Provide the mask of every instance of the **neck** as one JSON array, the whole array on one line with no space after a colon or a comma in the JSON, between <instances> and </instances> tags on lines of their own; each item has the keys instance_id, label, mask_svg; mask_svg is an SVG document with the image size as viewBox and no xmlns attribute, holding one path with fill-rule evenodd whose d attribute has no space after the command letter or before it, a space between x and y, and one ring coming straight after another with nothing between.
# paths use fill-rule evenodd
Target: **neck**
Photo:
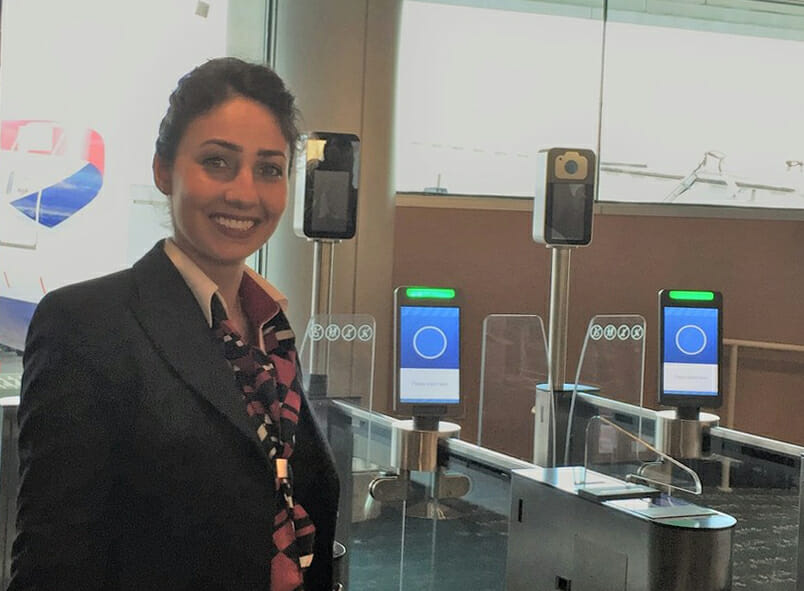
<instances>
[{"instance_id":1,"label":"neck","mask_svg":"<svg viewBox=\"0 0 804 591\"><path fill-rule=\"evenodd\" d=\"M239 310L238 295L240 285L245 268L245 263L234 266L216 266L212 269L204 268L204 272L217 284L220 293L232 311Z\"/></svg>"},{"instance_id":2,"label":"neck","mask_svg":"<svg viewBox=\"0 0 804 591\"><path fill-rule=\"evenodd\" d=\"M240 285L245 267L244 263L237 266L218 267L214 269L204 269L205 273L218 285L218 290L226 303L229 314L229 319L242 338L248 343L253 342L253 336L238 294Z\"/></svg>"},{"instance_id":3,"label":"neck","mask_svg":"<svg viewBox=\"0 0 804 591\"><path fill-rule=\"evenodd\" d=\"M215 260L205 257L194 249L184 240L175 234L171 241L180 249L216 284L228 307L237 305L237 297L242 277L246 267L245 260L225 261Z\"/></svg>"}]
</instances>

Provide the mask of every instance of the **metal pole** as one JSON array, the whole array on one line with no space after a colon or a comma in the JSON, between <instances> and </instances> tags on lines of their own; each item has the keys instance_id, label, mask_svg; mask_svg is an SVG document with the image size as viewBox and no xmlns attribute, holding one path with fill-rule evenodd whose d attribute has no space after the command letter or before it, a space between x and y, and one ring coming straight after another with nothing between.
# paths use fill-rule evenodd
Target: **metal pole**
<instances>
[{"instance_id":1,"label":"metal pole","mask_svg":"<svg viewBox=\"0 0 804 591\"><path fill-rule=\"evenodd\" d=\"M569 301L570 271L571 247L552 247L552 262L550 296L549 327L548 347L549 351L548 381L551 392L563 391L566 380L566 365Z\"/></svg>"},{"instance_id":2,"label":"metal pole","mask_svg":"<svg viewBox=\"0 0 804 591\"><path fill-rule=\"evenodd\" d=\"M310 320L318 315L320 307L319 305L321 284L320 278L321 260L322 252L320 240L313 240L314 249L313 258ZM316 366L318 349L320 341L311 340L310 345L310 353L308 373L312 376L319 373L318 369ZM310 390L315 389L311 381Z\"/></svg>"},{"instance_id":3,"label":"metal pole","mask_svg":"<svg viewBox=\"0 0 804 591\"><path fill-rule=\"evenodd\" d=\"M335 241L331 241L329 244L329 273L328 282L327 303L326 314L332 314L332 306L334 286L335 267L334 263L335 245Z\"/></svg>"},{"instance_id":4,"label":"metal pole","mask_svg":"<svg viewBox=\"0 0 804 591\"><path fill-rule=\"evenodd\" d=\"M729 371L729 387L727 395L727 416L726 427L733 429L736 409L737 378L738 364L739 346L735 344L730 346Z\"/></svg>"},{"instance_id":5,"label":"metal pole","mask_svg":"<svg viewBox=\"0 0 804 591\"><path fill-rule=\"evenodd\" d=\"M804 453L800 458L800 473L799 496L799 514L798 533L797 556L797 564L796 591L804 591Z\"/></svg>"},{"instance_id":6,"label":"metal pole","mask_svg":"<svg viewBox=\"0 0 804 591\"><path fill-rule=\"evenodd\" d=\"M553 246L551 250L552 263L551 270L548 351L548 376L547 391L537 388L535 393L534 418L533 463L543 466L555 466L556 448L560 447L556 431L556 393L564 390L566 371L570 267L571 247Z\"/></svg>"},{"instance_id":7,"label":"metal pole","mask_svg":"<svg viewBox=\"0 0 804 591\"><path fill-rule=\"evenodd\" d=\"M335 267L334 263L335 241L329 241L328 274L328 283L326 299L326 315L331 316L332 312L332 308L334 285ZM331 352L328 338L325 347L325 373L329 376L330 368L330 354Z\"/></svg>"},{"instance_id":8,"label":"metal pole","mask_svg":"<svg viewBox=\"0 0 804 591\"><path fill-rule=\"evenodd\" d=\"M314 247L313 260L312 279L311 318L319 313L320 286L321 252L321 240L313 240Z\"/></svg>"}]
</instances>

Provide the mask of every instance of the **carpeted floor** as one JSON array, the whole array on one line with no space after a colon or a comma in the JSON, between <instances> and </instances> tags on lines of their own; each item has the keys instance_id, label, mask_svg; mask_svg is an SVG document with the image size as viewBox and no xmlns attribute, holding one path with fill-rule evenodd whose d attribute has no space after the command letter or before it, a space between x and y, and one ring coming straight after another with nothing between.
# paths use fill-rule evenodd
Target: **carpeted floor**
<instances>
[{"instance_id":1,"label":"carpeted floor","mask_svg":"<svg viewBox=\"0 0 804 591\"><path fill-rule=\"evenodd\" d=\"M405 526L404 568L400 569L403 552L401 506L383 508L378 518L354 524L350 556L349 591L500 591L504 590L507 529L507 517L461 501L446 501L461 513L461 517L437 522L435 529L432 520L407 517ZM728 493L716 489L706 490L702 498L694 499L697 504L711 507L734 516L739 521L734 534L733 589L755 591L795 591L795 578L798 535L798 490L740 488Z\"/></svg>"}]
</instances>

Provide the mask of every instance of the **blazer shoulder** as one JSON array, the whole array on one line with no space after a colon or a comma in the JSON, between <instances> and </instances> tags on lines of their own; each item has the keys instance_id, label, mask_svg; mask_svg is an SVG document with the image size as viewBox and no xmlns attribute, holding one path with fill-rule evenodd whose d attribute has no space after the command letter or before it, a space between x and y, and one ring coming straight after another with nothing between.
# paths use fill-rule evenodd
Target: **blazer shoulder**
<instances>
[{"instance_id":1,"label":"blazer shoulder","mask_svg":"<svg viewBox=\"0 0 804 591\"><path fill-rule=\"evenodd\" d=\"M76 314L79 318L86 314L96 318L99 314L119 313L138 292L137 276L138 268L144 268L148 274L153 273L152 268L163 260L168 260L163 249L163 241L159 241L153 248L131 267L98 277L63 286L46 294L38 304L36 312L42 314L56 310L60 313Z\"/></svg>"},{"instance_id":2,"label":"blazer shoulder","mask_svg":"<svg viewBox=\"0 0 804 591\"><path fill-rule=\"evenodd\" d=\"M95 317L118 310L129 300L135 288L131 268L114 273L68 285L49 292L44 296L37 306L35 316L48 316L54 313L62 315L68 315L73 319L80 319L86 314Z\"/></svg>"}]
</instances>

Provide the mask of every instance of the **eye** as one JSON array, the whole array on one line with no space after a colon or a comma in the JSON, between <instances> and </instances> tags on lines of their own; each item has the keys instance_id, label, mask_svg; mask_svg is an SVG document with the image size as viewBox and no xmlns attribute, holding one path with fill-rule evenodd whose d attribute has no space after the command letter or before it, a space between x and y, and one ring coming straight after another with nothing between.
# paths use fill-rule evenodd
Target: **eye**
<instances>
[{"instance_id":1,"label":"eye","mask_svg":"<svg viewBox=\"0 0 804 591\"><path fill-rule=\"evenodd\" d=\"M264 178L281 178L284 174L284 169L281 165L274 163L268 162L264 162L257 165L257 173L259 177Z\"/></svg>"},{"instance_id":2,"label":"eye","mask_svg":"<svg viewBox=\"0 0 804 591\"><path fill-rule=\"evenodd\" d=\"M228 168L229 165L226 159L220 156L209 156L202 159L202 164L205 168L212 169L223 169Z\"/></svg>"}]
</instances>

